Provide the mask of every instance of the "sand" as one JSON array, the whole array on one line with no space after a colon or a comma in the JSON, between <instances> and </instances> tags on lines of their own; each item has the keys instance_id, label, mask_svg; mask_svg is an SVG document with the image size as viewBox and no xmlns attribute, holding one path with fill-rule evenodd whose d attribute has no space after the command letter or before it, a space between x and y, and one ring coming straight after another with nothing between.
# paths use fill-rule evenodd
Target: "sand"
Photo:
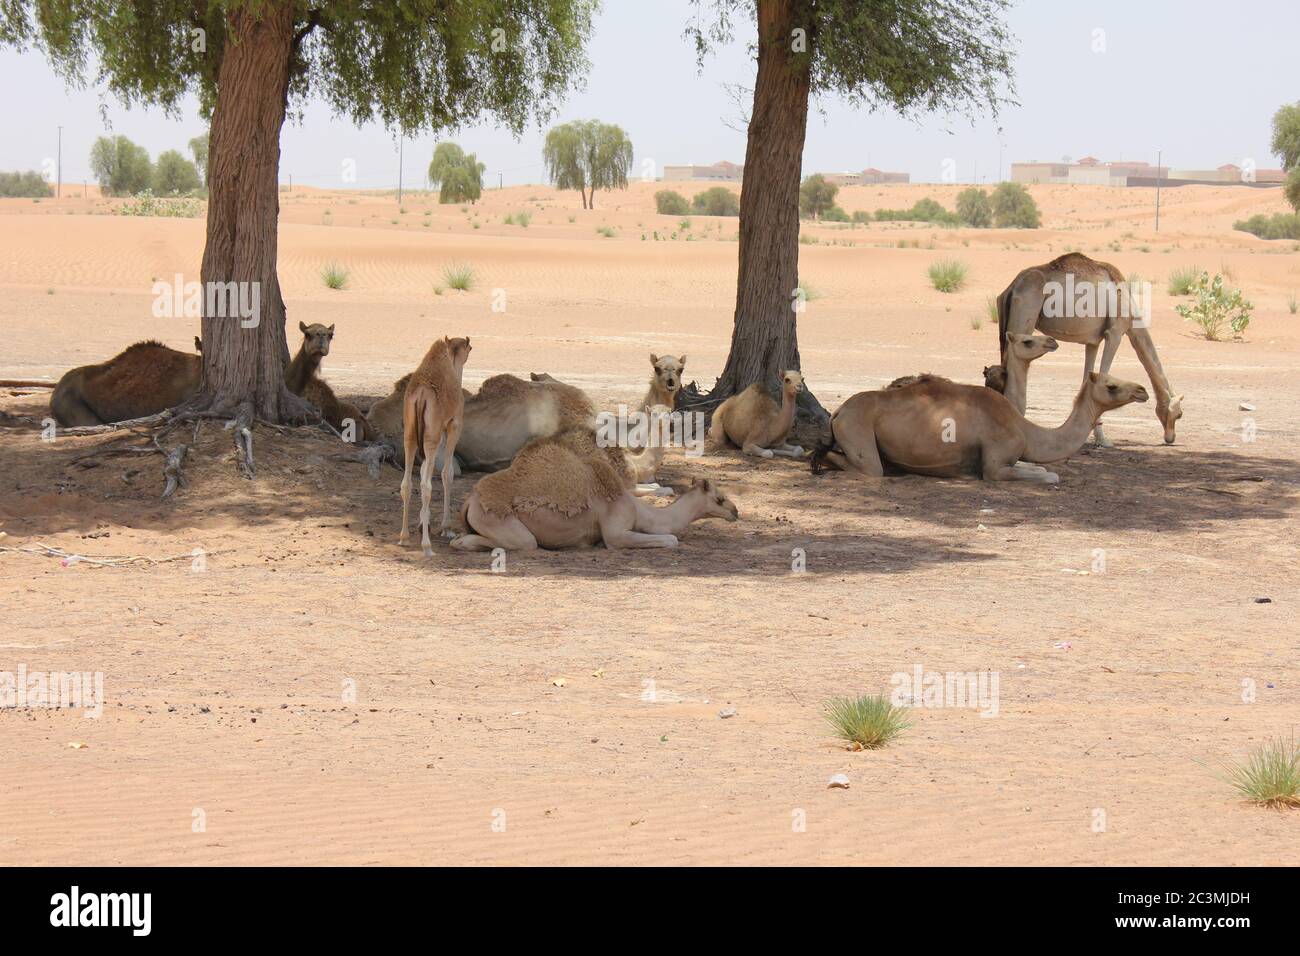
<instances>
[{"instance_id":1,"label":"sand","mask_svg":"<svg viewBox=\"0 0 1300 956\"><path fill-rule=\"evenodd\" d=\"M1300 633L1295 626L1300 326L1287 301L1300 287L1296 249L1230 231L1233 220L1284 208L1278 191L1196 187L1165 191L1158 234L1149 190L1034 186L1045 228L1030 232L893 225L806 227L800 270L817 293L799 322L804 375L824 404L923 369L976 383L998 352L985 304L1019 269L1075 248L1153 281L1158 294L1152 334L1186 414L1170 447L1147 404L1107 416L1114 449L1087 449L1060 468L1057 488L903 477L867 484L841 474L812 477L806 463L668 454L667 478L714 477L735 497L742 521L699 523L676 551L513 554L496 574L487 555L397 548L399 473L387 467L376 481L324 434L257 430L258 478L240 479L220 425L204 426L187 465L189 487L165 502L157 456L99 457L97 468L72 463L106 439L65 437L44 443L30 424L0 428L0 546L184 560L105 568L22 552L0 553L0 670L102 672L103 716L47 708L0 709L7 772L0 781L0 848L10 864L527 863L1268 864L1295 858L1297 815L1248 807L1217 775L1219 765L1300 724ZM329 192L300 188L282 197L280 272L290 320L338 325L324 374L341 395L375 398L413 366L435 335L471 335L470 387L496 372L546 371L585 388L605 407L641 397L652 353L687 354L686 378L710 386L726 358L735 292L736 220L654 215L654 183L638 183L583 212L577 195L535 185L490 192L474 207L440 206L430 197ZM151 316L151 283L198 277L203 221L113 216L116 201L0 201L0 378L51 378L149 336L188 350L198 321ZM925 672L997 672L997 716L962 707L916 708L913 726L886 750L850 753L829 734L819 708L832 695L884 692L919 665ZM1227 270L1257 308L1244 342L1205 342L1175 312L1163 284L1176 265ZM1079 378L1083 348L1067 344L1032 367L1029 416L1048 425L1064 419ZM957 187L918 185L843 189L846 210L901 207L929 195L952 207ZM932 290L924 270L941 255L969 264L969 284L955 295ZM47 392L4 388L0 411L40 420ZM449 263L473 265L474 288L435 292ZM1127 344L1113 373L1146 381ZM343 291L321 283L326 262L350 270ZM848 774L850 789L827 789L834 773ZM502 219L531 211L526 228Z\"/></svg>"}]
</instances>

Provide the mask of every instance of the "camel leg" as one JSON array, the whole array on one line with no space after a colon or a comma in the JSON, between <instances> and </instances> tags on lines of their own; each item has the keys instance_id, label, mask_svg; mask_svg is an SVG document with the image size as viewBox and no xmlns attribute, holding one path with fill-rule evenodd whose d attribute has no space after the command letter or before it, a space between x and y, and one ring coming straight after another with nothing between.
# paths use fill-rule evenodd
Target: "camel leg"
<instances>
[{"instance_id":1,"label":"camel leg","mask_svg":"<svg viewBox=\"0 0 1300 956\"><path fill-rule=\"evenodd\" d=\"M93 426L105 424L99 417L80 396L64 393L57 393L50 403L50 408L57 423L64 427Z\"/></svg>"},{"instance_id":2,"label":"camel leg","mask_svg":"<svg viewBox=\"0 0 1300 956\"><path fill-rule=\"evenodd\" d=\"M1011 289L1011 301L1007 311L1006 327L1000 327L1000 345L1003 368L1006 364L1006 333L1031 334L1037 326L1045 302L1044 287L1046 279L1042 272L1035 270L1022 277ZM1026 372L1023 392L1004 395L1023 416L1026 411L1028 370Z\"/></svg>"},{"instance_id":3,"label":"camel leg","mask_svg":"<svg viewBox=\"0 0 1300 956\"><path fill-rule=\"evenodd\" d=\"M1119 347L1123 340L1125 330L1115 324L1115 320L1111 320L1104 334L1105 343L1102 353L1100 368L1101 373L1108 374L1115 358ZM1093 433L1096 444L1100 447L1113 447L1113 442L1106 438L1099 421L1094 428ZM1095 354L1096 346L1091 346Z\"/></svg>"},{"instance_id":4,"label":"camel leg","mask_svg":"<svg viewBox=\"0 0 1300 956\"><path fill-rule=\"evenodd\" d=\"M401 484L401 491L403 508L401 529L399 537L399 546L407 546L409 539L409 508L412 479L412 471L418 448L418 441L416 435L416 413L414 401L403 401L403 448L404 452L403 477Z\"/></svg>"},{"instance_id":5,"label":"camel leg","mask_svg":"<svg viewBox=\"0 0 1300 956\"><path fill-rule=\"evenodd\" d=\"M531 531L514 515L501 517L488 512L482 508L476 495L472 495L466 514L466 521L472 531L454 538L449 545L454 548L469 551L489 551L499 547L507 550L524 551L538 549L538 543Z\"/></svg>"},{"instance_id":6,"label":"camel leg","mask_svg":"<svg viewBox=\"0 0 1300 956\"><path fill-rule=\"evenodd\" d=\"M460 422L451 422L445 434L445 446L446 456L442 467L443 509L441 533L445 537L454 537L451 527L451 511L452 487L455 475L455 462L454 453L461 429Z\"/></svg>"},{"instance_id":7,"label":"camel leg","mask_svg":"<svg viewBox=\"0 0 1300 956\"><path fill-rule=\"evenodd\" d=\"M1083 373L1083 383L1087 382L1089 377L1094 370L1098 352L1101 342L1085 343L1085 359ZM1101 422L1094 425L1093 434L1095 444L1099 447L1113 447L1113 443L1108 440L1102 430Z\"/></svg>"},{"instance_id":8,"label":"camel leg","mask_svg":"<svg viewBox=\"0 0 1300 956\"><path fill-rule=\"evenodd\" d=\"M412 466L414 459L414 455L408 453L405 458L403 478L401 482L402 510L402 521L398 544L405 547L408 543L409 537L408 531L409 525L409 508L412 480Z\"/></svg>"},{"instance_id":9,"label":"camel leg","mask_svg":"<svg viewBox=\"0 0 1300 956\"><path fill-rule=\"evenodd\" d=\"M433 451L426 443L425 456L421 465L420 476L421 508L420 513L421 543L424 554L427 558L432 556L432 550L429 532L430 505L432 490Z\"/></svg>"},{"instance_id":10,"label":"camel leg","mask_svg":"<svg viewBox=\"0 0 1300 956\"><path fill-rule=\"evenodd\" d=\"M1059 482L1059 476L1055 473L1043 469L1033 470L1003 463L997 462L986 464L983 470L983 479L987 481L1002 481L1019 480L1054 485Z\"/></svg>"},{"instance_id":11,"label":"camel leg","mask_svg":"<svg viewBox=\"0 0 1300 956\"><path fill-rule=\"evenodd\" d=\"M749 456L765 458L769 459L774 457L774 453L771 449L763 448L756 444L747 441L742 447L742 452Z\"/></svg>"},{"instance_id":12,"label":"camel leg","mask_svg":"<svg viewBox=\"0 0 1300 956\"><path fill-rule=\"evenodd\" d=\"M770 449L774 455L785 457L796 458L801 457L805 454L805 450L800 446L793 446L787 443L783 443Z\"/></svg>"},{"instance_id":13,"label":"camel leg","mask_svg":"<svg viewBox=\"0 0 1300 956\"><path fill-rule=\"evenodd\" d=\"M637 515L637 506L633 499L625 497L609 503L598 517L603 542L607 548L670 548L678 546L678 538L672 534L660 534L646 533L635 530Z\"/></svg>"},{"instance_id":14,"label":"camel leg","mask_svg":"<svg viewBox=\"0 0 1300 956\"><path fill-rule=\"evenodd\" d=\"M670 497L674 495L673 489L663 486L654 481L650 483L637 483L632 491L633 495L639 497L653 496L666 497Z\"/></svg>"},{"instance_id":15,"label":"camel leg","mask_svg":"<svg viewBox=\"0 0 1300 956\"><path fill-rule=\"evenodd\" d=\"M883 477L883 466L873 432L850 443L846 443L835 435L841 450L828 452L825 458L843 471L856 473L868 477Z\"/></svg>"}]
</instances>

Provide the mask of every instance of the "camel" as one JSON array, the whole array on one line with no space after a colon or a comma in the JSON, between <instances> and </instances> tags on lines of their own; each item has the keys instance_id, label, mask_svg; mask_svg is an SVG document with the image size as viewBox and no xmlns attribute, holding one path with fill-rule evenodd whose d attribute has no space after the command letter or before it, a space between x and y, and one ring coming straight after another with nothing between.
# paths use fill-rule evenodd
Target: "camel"
<instances>
[{"instance_id":1,"label":"camel","mask_svg":"<svg viewBox=\"0 0 1300 956\"><path fill-rule=\"evenodd\" d=\"M676 358L669 356L658 356L652 353L650 357L653 371L648 390L642 402L642 409L647 411L653 406L659 404L666 405L670 409L675 409L676 397L682 386L682 376L686 362L686 354Z\"/></svg>"},{"instance_id":2,"label":"camel","mask_svg":"<svg viewBox=\"0 0 1300 956\"><path fill-rule=\"evenodd\" d=\"M286 387L293 393L306 399L319 409L324 420L337 430L344 431L349 420L353 425L355 442L368 441L374 437L366 418L354 404L337 398L331 388L319 375L320 362L329 353L335 325L307 324L300 322L298 327L304 336L303 342L285 372Z\"/></svg>"},{"instance_id":3,"label":"camel","mask_svg":"<svg viewBox=\"0 0 1300 956\"><path fill-rule=\"evenodd\" d=\"M51 394L50 407L56 422L65 427L101 425L149 416L180 405L197 394L202 382L202 356L184 353L151 340L135 343L116 356L102 363L74 368L63 375ZM195 349L201 353L201 340L195 336Z\"/></svg>"},{"instance_id":4,"label":"camel","mask_svg":"<svg viewBox=\"0 0 1300 956\"><path fill-rule=\"evenodd\" d=\"M519 449L531 439L551 434L561 429L595 423L596 407L581 389L560 382L545 375L528 382L509 374L496 375L485 380L476 395L462 389L464 405L462 433L456 450L458 464L468 470L495 471L507 467ZM393 393L372 405L368 417L370 429L395 447L399 464L403 462L403 403L409 375L397 380ZM434 467L442 468L440 451Z\"/></svg>"},{"instance_id":5,"label":"camel","mask_svg":"<svg viewBox=\"0 0 1300 956\"><path fill-rule=\"evenodd\" d=\"M479 552L500 547L507 550L557 549L603 543L608 548L674 548L691 523L703 517L720 517L731 522L738 519L738 509L714 483L694 480L690 489L662 508L645 503L630 493L636 476L620 447L599 447L593 430L577 427L532 441L521 450L508 469L481 478L464 502L460 516L467 531L451 541L452 548Z\"/></svg>"},{"instance_id":6,"label":"camel","mask_svg":"<svg viewBox=\"0 0 1300 956\"><path fill-rule=\"evenodd\" d=\"M766 458L777 456L796 458L804 454L802 447L789 445L786 440L794 419L796 398L803 386L802 373L788 369L782 376L782 400L780 406L769 396L761 383L753 383L744 391L725 400L714 412L710 426L709 437L720 445L733 444L741 448L744 454Z\"/></svg>"},{"instance_id":7,"label":"camel","mask_svg":"<svg viewBox=\"0 0 1300 956\"><path fill-rule=\"evenodd\" d=\"M1020 479L1056 485L1059 476L1038 466L1016 462L1050 463L1067 459L1081 448L1103 412L1149 399L1144 387L1095 372L1082 384L1067 422L1051 430L1025 420L1007 398L987 388L931 379L900 388L858 393L847 400L831 417L832 442L812 456L814 474L825 464L866 476L881 477L886 462L911 473L947 477L975 474L989 481Z\"/></svg>"},{"instance_id":8,"label":"camel","mask_svg":"<svg viewBox=\"0 0 1300 956\"><path fill-rule=\"evenodd\" d=\"M1077 253L1067 253L1046 264L1022 270L998 298L999 336L1005 364L1007 335L1030 333L1036 328L1060 340L1085 344L1084 381L1094 368L1098 349L1104 341L1100 371L1108 374L1123 337L1127 335L1156 392L1155 412L1164 429L1164 443L1174 443L1176 422L1182 415L1182 395L1174 397L1143 316L1132 314L1149 308L1149 303L1134 304L1122 273L1114 266ZM1007 397L1022 415L1026 407L1025 383L1018 383L1014 392L1008 382ZM1097 444L1106 448L1111 444L1100 429L1093 431Z\"/></svg>"},{"instance_id":9,"label":"camel","mask_svg":"<svg viewBox=\"0 0 1300 956\"><path fill-rule=\"evenodd\" d=\"M444 338L433 343L421 363L408 380L404 401L404 473L400 488L403 506L399 545L406 546L408 538L411 477L417 449L423 448L424 457L420 474L422 547L426 557L433 556L429 532L430 504L435 451L441 443L446 449L441 471L443 498L442 535L450 534L450 512L454 457L461 430L464 404L462 384L463 369L471 350L469 338Z\"/></svg>"}]
</instances>

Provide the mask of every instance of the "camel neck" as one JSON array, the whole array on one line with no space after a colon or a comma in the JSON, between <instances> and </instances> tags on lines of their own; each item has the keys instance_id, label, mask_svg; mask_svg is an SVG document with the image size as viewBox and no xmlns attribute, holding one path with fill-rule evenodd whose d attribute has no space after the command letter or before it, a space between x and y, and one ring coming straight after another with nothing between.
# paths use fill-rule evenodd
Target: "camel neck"
<instances>
[{"instance_id":1,"label":"camel neck","mask_svg":"<svg viewBox=\"0 0 1300 956\"><path fill-rule=\"evenodd\" d=\"M774 440L784 439L788 433L795 417L796 399L795 394L783 389L782 400L777 421L779 431Z\"/></svg>"},{"instance_id":2,"label":"camel neck","mask_svg":"<svg viewBox=\"0 0 1300 956\"><path fill-rule=\"evenodd\" d=\"M321 356L317 354L308 355L305 344L295 354L286 372L286 387L295 394L299 394L313 375L317 372L321 361Z\"/></svg>"},{"instance_id":3,"label":"camel neck","mask_svg":"<svg viewBox=\"0 0 1300 956\"><path fill-rule=\"evenodd\" d=\"M1026 408L1027 396L1027 379L1028 363L1009 355L1005 367L1005 382L1004 395L1022 415Z\"/></svg>"},{"instance_id":4,"label":"camel neck","mask_svg":"<svg viewBox=\"0 0 1300 956\"><path fill-rule=\"evenodd\" d=\"M1063 460L1075 454L1084 444L1100 413L1089 393L1089 386L1086 382L1076 397L1070 416L1061 426L1051 429L1036 425L1022 416L1026 445L1022 459L1036 463L1049 463Z\"/></svg>"}]
</instances>

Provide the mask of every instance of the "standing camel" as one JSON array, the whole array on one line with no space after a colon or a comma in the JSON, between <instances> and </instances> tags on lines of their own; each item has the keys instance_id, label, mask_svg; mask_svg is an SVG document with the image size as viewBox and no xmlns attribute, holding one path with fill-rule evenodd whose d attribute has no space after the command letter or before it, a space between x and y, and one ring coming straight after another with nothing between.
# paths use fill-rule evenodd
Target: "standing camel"
<instances>
[{"instance_id":1,"label":"standing camel","mask_svg":"<svg viewBox=\"0 0 1300 956\"><path fill-rule=\"evenodd\" d=\"M456 445L462 426L464 399L462 388L463 369L471 350L469 338L445 338L434 343L408 381L404 401L404 473L401 485L403 512L399 544L406 545L408 537L411 478L417 450L422 449L424 458L421 468L421 514L422 547L426 557L432 557L429 529L432 476L436 450L441 442L446 442L442 469L443 507L441 533L445 535L450 531L450 509Z\"/></svg>"},{"instance_id":2,"label":"standing camel","mask_svg":"<svg viewBox=\"0 0 1300 956\"><path fill-rule=\"evenodd\" d=\"M1174 397L1148 329L1150 302L1134 303L1122 273L1112 264L1097 261L1079 253L1067 253L1046 264L1024 269L998 297L999 341L1005 367L1008 334L1028 334L1037 329L1057 339L1085 344L1084 381L1094 369L1098 348L1104 343L1099 371L1108 373L1123 338L1127 335L1156 392L1155 411L1164 428L1164 442L1174 443L1176 422L1182 415L1182 395ZM1026 407L1026 380L1007 384L1006 396L1022 415ZM1098 445L1111 445L1098 425L1093 433Z\"/></svg>"}]
</instances>

